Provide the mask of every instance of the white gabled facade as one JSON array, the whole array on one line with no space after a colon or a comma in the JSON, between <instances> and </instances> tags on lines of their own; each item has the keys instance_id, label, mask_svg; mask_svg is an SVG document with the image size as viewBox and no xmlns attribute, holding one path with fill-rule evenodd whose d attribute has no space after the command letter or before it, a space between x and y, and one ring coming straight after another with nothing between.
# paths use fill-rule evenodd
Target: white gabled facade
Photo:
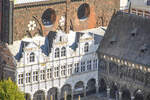
<instances>
[{"instance_id":1,"label":"white gabled facade","mask_svg":"<svg viewBox=\"0 0 150 100\"><path fill-rule=\"evenodd\" d=\"M16 77L17 83L20 89L25 92L29 94L31 99L36 100L43 100L52 96L56 98L59 100L64 97L63 92L64 91L69 91L67 90L63 90L65 85L69 85L71 89L71 91L66 93L71 95L73 97L72 98L82 93L85 95L86 93L88 94L94 92L94 88L96 92L97 91L98 83L98 58L96 52L97 49L102 38L104 34L104 30L101 28L95 28L97 29L86 30L88 31L76 32L70 31L69 35L65 33L60 31L57 31L57 33L51 33L51 34L52 38L46 37L36 36L31 39L32 38L25 38L21 41L15 41L13 45L8 46L12 53L16 59L17 63L17 73ZM54 87L57 91L57 92L54 96L53 92L51 93L50 91L54 91Z\"/></svg>"}]
</instances>

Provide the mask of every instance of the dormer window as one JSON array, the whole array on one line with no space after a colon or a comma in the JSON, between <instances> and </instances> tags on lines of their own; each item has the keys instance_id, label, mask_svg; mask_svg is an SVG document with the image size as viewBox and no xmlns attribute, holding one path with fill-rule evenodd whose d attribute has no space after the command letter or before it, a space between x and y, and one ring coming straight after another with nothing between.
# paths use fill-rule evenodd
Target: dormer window
<instances>
[{"instance_id":1,"label":"dormer window","mask_svg":"<svg viewBox=\"0 0 150 100\"><path fill-rule=\"evenodd\" d=\"M136 27L135 29L131 31L131 36L134 37L138 34L137 33L138 29Z\"/></svg>"},{"instance_id":2,"label":"dormer window","mask_svg":"<svg viewBox=\"0 0 150 100\"><path fill-rule=\"evenodd\" d=\"M34 62L35 60L35 54L32 52L30 55L30 62Z\"/></svg>"},{"instance_id":3,"label":"dormer window","mask_svg":"<svg viewBox=\"0 0 150 100\"><path fill-rule=\"evenodd\" d=\"M112 45L117 42L117 37L115 36L114 35L110 41L111 46Z\"/></svg>"},{"instance_id":4,"label":"dormer window","mask_svg":"<svg viewBox=\"0 0 150 100\"><path fill-rule=\"evenodd\" d=\"M63 56L61 57L66 56L66 48L64 47L62 47L61 52L61 56Z\"/></svg>"},{"instance_id":5,"label":"dormer window","mask_svg":"<svg viewBox=\"0 0 150 100\"><path fill-rule=\"evenodd\" d=\"M140 49L141 53L145 53L148 49L146 44L144 44Z\"/></svg>"},{"instance_id":6,"label":"dormer window","mask_svg":"<svg viewBox=\"0 0 150 100\"><path fill-rule=\"evenodd\" d=\"M55 58L58 58L60 55L59 48L56 48L55 51Z\"/></svg>"},{"instance_id":7,"label":"dormer window","mask_svg":"<svg viewBox=\"0 0 150 100\"><path fill-rule=\"evenodd\" d=\"M87 42L84 47L84 52L88 52L89 50L89 44Z\"/></svg>"}]
</instances>

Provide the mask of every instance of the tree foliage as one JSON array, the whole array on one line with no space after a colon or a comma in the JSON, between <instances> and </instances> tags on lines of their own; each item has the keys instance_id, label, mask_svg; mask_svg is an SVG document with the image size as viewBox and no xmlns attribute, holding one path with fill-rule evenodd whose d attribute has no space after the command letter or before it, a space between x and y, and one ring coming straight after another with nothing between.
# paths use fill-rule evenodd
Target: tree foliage
<instances>
[{"instance_id":1,"label":"tree foliage","mask_svg":"<svg viewBox=\"0 0 150 100\"><path fill-rule=\"evenodd\" d=\"M21 92L16 84L17 83L12 82L12 81L10 78L7 80L0 81L0 100L25 100L24 95L25 94Z\"/></svg>"}]
</instances>

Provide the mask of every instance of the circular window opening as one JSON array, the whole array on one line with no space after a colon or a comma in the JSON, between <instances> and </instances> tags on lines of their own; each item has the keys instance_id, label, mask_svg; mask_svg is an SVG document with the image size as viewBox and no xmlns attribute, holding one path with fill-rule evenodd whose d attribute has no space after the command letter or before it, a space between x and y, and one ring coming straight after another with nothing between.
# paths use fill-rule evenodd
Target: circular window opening
<instances>
[{"instance_id":1,"label":"circular window opening","mask_svg":"<svg viewBox=\"0 0 150 100\"><path fill-rule=\"evenodd\" d=\"M54 10L50 8L45 11L44 12L42 16L42 21L43 25L48 26L53 25L55 23L56 19L56 15Z\"/></svg>"},{"instance_id":2,"label":"circular window opening","mask_svg":"<svg viewBox=\"0 0 150 100\"><path fill-rule=\"evenodd\" d=\"M87 19L88 16L89 18L90 12L90 6L86 3L84 4L82 4L78 9L78 18L81 20Z\"/></svg>"}]
</instances>

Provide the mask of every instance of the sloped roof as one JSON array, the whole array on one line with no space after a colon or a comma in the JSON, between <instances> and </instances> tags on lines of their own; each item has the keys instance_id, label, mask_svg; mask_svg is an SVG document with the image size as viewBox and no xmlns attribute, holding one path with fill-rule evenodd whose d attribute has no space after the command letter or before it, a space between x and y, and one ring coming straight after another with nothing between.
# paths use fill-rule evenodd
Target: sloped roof
<instances>
[{"instance_id":1,"label":"sloped roof","mask_svg":"<svg viewBox=\"0 0 150 100\"><path fill-rule=\"evenodd\" d=\"M98 53L103 53L108 55L117 57L121 59L125 59L133 62L146 65L150 65L150 19L140 16L129 14L121 12L117 12L117 13L113 15L109 25L107 29L104 37L100 44L100 46L98 50Z\"/></svg>"}]
</instances>

